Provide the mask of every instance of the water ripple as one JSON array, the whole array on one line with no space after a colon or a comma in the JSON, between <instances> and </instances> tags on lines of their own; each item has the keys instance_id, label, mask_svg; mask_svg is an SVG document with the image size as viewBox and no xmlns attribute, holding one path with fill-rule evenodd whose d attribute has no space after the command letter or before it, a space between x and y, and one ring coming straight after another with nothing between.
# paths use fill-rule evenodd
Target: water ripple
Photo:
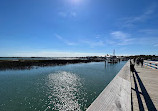
<instances>
[{"instance_id":1,"label":"water ripple","mask_svg":"<svg viewBox=\"0 0 158 111\"><path fill-rule=\"evenodd\" d=\"M76 110L81 111L81 101L85 98L80 99L79 97L84 94L82 90L81 89L82 87L81 78L75 74L74 74L70 72L62 71L61 71L51 74L48 75L48 79L47 83L48 89L48 104L47 102L48 107L45 110L45 111L49 109L63 111L70 110L72 111Z\"/></svg>"}]
</instances>

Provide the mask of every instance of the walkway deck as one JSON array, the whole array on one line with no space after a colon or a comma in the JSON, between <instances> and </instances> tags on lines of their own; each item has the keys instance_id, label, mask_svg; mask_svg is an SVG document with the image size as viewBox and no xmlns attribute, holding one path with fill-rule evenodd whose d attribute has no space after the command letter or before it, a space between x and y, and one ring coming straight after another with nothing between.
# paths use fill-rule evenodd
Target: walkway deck
<instances>
[{"instance_id":1,"label":"walkway deck","mask_svg":"<svg viewBox=\"0 0 158 111\"><path fill-rule=\"evenodd\" d=\"M131 72L132 95L131 99L132 103L132 110L135 111L157 111L158 109L158 69L152 69L145 67L141 68L141 67L136 65L135 67L136 71L136 72L132 74Z\"/></svg>"}]
</instances>

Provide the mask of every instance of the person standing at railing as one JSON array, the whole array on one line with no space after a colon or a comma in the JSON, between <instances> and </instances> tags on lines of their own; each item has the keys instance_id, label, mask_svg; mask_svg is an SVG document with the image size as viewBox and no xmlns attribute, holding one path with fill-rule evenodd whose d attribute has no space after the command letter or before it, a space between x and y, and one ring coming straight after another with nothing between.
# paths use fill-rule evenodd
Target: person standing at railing
<instances>
[{"instance_id":1,"label":"person standing at railing","mask_svg":"<svg viewBox=\"0 0 158 111\"><path fill-rule=\"evenodd\" d=\"M141 67L143 67L144 59L142 58L140 59Z\"/></svg>"}]
</instances>

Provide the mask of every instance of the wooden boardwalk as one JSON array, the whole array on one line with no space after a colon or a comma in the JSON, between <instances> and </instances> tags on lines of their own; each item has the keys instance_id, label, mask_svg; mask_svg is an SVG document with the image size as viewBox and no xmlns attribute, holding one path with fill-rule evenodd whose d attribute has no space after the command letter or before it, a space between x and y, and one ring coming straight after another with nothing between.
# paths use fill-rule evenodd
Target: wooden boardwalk
<instances>
[{"instance_id":1,"label":"wooden boardwalk","mask_svg":"<svg viewBox=\"0 0 158 111\"><path fill-rule=\"evenodd\" d=\"M131 101L132 105L131 106L133 111L157 111L158 109L158 69L153 69L145 67L143 67L135 65L136 72L132 73L131 74L131 82L132 92Z\"/></svg>"},{"instance_id":2,"label":"wooden boardwalk","mask_svg":"<svg viewBox=\"0 0 158 111\"><path fill-rule=\"evenodd\" d=\"M128 61L125 65L115 77L109 84L96 99L90 106L87 110L88 111L157 111L158 109L158 63L153 61L145 61L145 66L142 67L140 66L135 65L135 72L130 72L130 62Z\"/></svg>"}]
</instances>

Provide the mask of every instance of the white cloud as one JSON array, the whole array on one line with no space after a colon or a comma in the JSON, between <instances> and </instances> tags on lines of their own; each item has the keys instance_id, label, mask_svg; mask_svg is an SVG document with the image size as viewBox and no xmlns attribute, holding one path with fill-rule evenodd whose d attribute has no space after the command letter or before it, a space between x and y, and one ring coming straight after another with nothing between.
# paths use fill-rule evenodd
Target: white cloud
<instances>
[{"instance_id":1,"label":"white cloud","mask_svg":"<svg viewBox=\"0 0 158 111\"><path fill-rule=\"evenodd\" d=\"M63 39L60 35L56 34L55 35L58 39L63 40Z\"/></svg>"},{"instance_id":2,"label":"white cloud","mask_svg":"<svg viewBox=\"0 0 158 111\"><path fill-rule=\"evenodd\" d=\"M140 30L139 31L139 32L147 34L157 34L158 36L158 29L142 29Z\"/></svg>"},{"instance_id":3,"label":"white cloud","mask_svg":"<svg viewBox=\"0 0 158 111\"><path fill-rule=\"evenodd\" d=\"M34 51L30 52L18 52L10 55L8 56L23 57L78 57L93 56L100 56L105 54L102 53L89 53L75 52L62 52L58 51L60 52L56 51Z\"/></svg>"},{"instance_id":4,"label":"white cloud","mask_svg":"<svg viewBox=\"0 0 158 111\"><path fill-rule=\"evenodd\" d=\"M112 44L119 45L128 45L132 43L133 39L134 38L130 38L130 34L122 32L123 31L115 31L109 34L112 36L113 40L109 40L108 42Z\"/></svg>"},{"instance_id":5,"label":"white cloud","mask_svg":"<svg viewBox=\"0 0 158 111\"><path fill-rule=\"evenodd\" d=\"M152 36L144 37L145 36L141 37L142 36L135 38L134 44L141 45L152 46L156 46L156 45L158 42L158 37L150 37Z\"/></svg>"},{"instance_id":6,"label":"white cloud","mask_svg":"<svg viewBox=\"0 0 158 111\"><path fill-rule=\"evenodd\" d=\"M63 42L68 45L72 46L73 45L77 45L77 43L69 41L65 39L61 36L59 34L55 34L56 37Z\"/></svg>"},{"instance_id":7,"label":"white cloud","mask_svg":"<svg viewBox=\"0 0 158 111\"><path fill-rule=\"evenodd\" d=\"M104 46L105 45L104 41L100 40L96 41L88 40L83 40L79 41L83 44L84 44L88 45L93 48L99 46Z\"/></svg>"},{"instance_id":8,"label":"white cloud","mask_svg":"<svg viewBox=\"0 0 158 111\"><path fill-rule=\"evenodd\" d=\"M96 35L96 39L99 39L101 35Z\"/></svg>"},{"instance_id":9,"label":"white cloud","mask_svg":"<svg viewBox=\"0 0 158 111\"><path fill-rule=\"evenodd\" d=\"M153 46L158 47L158 43Z\"/></svg>"},{"instance_id":10,"label":"white cloud","mask_svg":"<svg viewBox=\"0 0 158 111\"><path fill-rule=\"evenodd\" d=\"M110 34L116 39L120 39L123 40L127 38L128 36L129 38L129 34L127 33L126 33L119 31L115 31Z\"/></svg>"},{"instance_id":11,"label":"white cloud","mask_svg":"<svg viewBox=\"0 0 158 111\"><path fill-rule=\"evenodd\" d=\"M128 27L129 28L134 27L136 23L143 22L144 22L152 17L152 15L154 12L156 6L154 5L152 5L152 6L148 8L145 12L137 16L131 17L127 17L122 19L123 23L122 26L124 27Z\"/></svg>"},{"instance_id":12,"label":"white cloud","mask_svg":"<svg viewBox=\"0 0 158 111\"><path fill-rule=\"evenodd\" d=\"M90 40L84 39L86 40L81 39L83 40L78 40L78 42L72 42L65 39L61 36L59 34L55 34L56 37L63 42L68 45L87 45L92 48L101 46L105 46L105 42L102 40L95 40L97 41Z\"/></svg>"}]
</instances>

